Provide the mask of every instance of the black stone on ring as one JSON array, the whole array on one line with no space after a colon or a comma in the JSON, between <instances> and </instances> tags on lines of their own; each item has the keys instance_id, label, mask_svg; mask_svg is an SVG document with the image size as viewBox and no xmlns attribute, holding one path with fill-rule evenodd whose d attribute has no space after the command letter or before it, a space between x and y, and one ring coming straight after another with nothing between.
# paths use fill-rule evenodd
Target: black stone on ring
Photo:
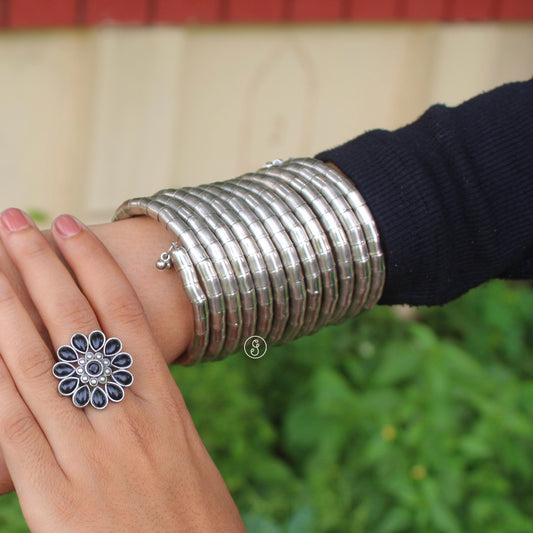
<instances>
[{"instance_id":1,"label":"black stone on ring","mask_svg":"<svg viewBox=\"0 0 533 533\"><path fill-rule=\"evenodd\" d=\"M53 375L60 380L58 387L59 393L64 396L71 396L73 404L77 407L82 408L90 404L97 409L104 409L110 401L119 403L124 397L124 388L130 386L133 382L133 375L127 370L133 363L131 355L122 351L122 343L118 338L112 337L107 340L103 332L95 330L87 337L79 332L72 336L70 345L64 345L58 348L57 355L59 360L53 367Z\"/></svg>"}]
</instances>

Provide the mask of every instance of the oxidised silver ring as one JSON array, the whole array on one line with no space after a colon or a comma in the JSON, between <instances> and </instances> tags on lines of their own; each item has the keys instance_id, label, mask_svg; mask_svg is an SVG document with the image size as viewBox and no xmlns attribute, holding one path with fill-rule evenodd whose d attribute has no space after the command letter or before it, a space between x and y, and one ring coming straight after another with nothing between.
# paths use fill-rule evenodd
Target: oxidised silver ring
<instances>
[{"instance_id":1,"label":"oxidised silver ring","mask_svg":"<svg viewBox=\"0 0 533 533\"><path fill-rule=\"evenodd\" d=\"M119 402L123 400L125 393L124 388L130 386L133 382L133 374L127 370L132 364L133 360L130 354L122 351L122 343L117 337L106 338L103 332L95 330L87 337L83 334L77 333L72 336L70 344L59 347L57 351L58 362L53 367L53 375L60 380L58 387L59 393L64 396L71 396L73 404L77 407L82 408L90 404L97 409L104 409L111 402Z\"/></svg>"}]
</instances>

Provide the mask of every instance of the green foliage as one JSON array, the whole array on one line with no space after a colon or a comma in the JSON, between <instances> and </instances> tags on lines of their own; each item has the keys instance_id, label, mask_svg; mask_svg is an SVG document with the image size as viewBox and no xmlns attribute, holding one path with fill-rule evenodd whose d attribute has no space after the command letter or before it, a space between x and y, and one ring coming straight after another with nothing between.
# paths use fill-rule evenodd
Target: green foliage
<instances>
[{"instance_id":1,"label":"green foliage","mask_svg":"<svg viewBox=\"0 0 533 533\"><path fill-rule=\"evenodd\" d=\"M264 358L254 361L239 353L220 363L172 369L200 433L226 481L251 533L404 533L453 533L457 532L514 533L533 532L533 293L524 286L493 282L444 307L418 310L408 319L391 308L377 308L349 322L279 348L270 347ZM14 497L0 499L0 531L17 531L20 515L13 511Z\"/></svg>"},{"instance_id":2,"label":"green foliage","mask_svg":"<svg viewBox=\"0 0 533 533\"><path fill-rule=\"evenodd\" d=\"M34 208L32 208L27 211L30 217L39 225L49 224L50 222L50 217L48 213L40 209Z\"/></svg>"},{"instance_id":3,"label":"green foliage","mask_svg":"<svg viewBox=\"0 0 533 533\"><path fill-rule=\"evenodd\" d=\"M19 506L18 500L15 493L11 493L0 497L0 531L8 533L27 533L29 530L26 525Z\"/></svg>"}]
</instances>

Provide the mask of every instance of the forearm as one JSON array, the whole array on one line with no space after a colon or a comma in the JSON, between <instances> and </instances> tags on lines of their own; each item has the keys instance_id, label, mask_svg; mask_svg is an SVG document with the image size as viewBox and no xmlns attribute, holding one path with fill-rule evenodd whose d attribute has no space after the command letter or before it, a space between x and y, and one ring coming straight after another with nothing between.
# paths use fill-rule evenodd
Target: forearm
<instances>
[{"instance_id":1,"label":"forearm","mask_svg":"<svg viewBox=\"0 0 533 533\"><path fill-rule=\"evenodd\" d=\"M337 166L356 183L375 218L384 246L387 275L382 303L436 304L442 303L491 278L527 266L530 239L515 239L516 228L523 232L531 215L525 193L531 195L531 157L523 147L523 142L532 137L530 114L524 112L531 97L531 82L502 88L472 100L455 109L433 108L415 123L395 132L370 132L337 149L322 153L319 157ZM149 217L137 217L95 227L94 230L122 268L139 296L158 342L168 362L176 361L186 350L194 334L193 311L180 276L174 271L158 271L154 263L175 237L160 224ZM511 103L523 99L519 112ZM493 105L493 100L500 102L500 107Z\"/></svg>"},{"instance_id":2,"label":"forearm","mask_svg":"<svg viewBox=\"0 0 533 533\"><path fill-rule=\"evenodd\" d=\"M360 136L341 146L317 155L319 159L335 163L357 186L375 217L386 256L387 276L381 304L437 305L442 304L495 277L533 278L533 212L530 207L533 199L533 81L504 85L453 108L434 106L415 122L396 131L375 130Z\"/></svg>"}]
</instances>

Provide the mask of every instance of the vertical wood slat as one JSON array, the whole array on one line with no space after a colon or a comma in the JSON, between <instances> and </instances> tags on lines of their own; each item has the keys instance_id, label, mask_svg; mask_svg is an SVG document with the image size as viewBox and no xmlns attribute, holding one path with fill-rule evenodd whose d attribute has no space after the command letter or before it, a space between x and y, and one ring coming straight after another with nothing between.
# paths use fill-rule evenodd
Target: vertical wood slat
<instances>
[{"instance_id":1,"label":"vertical wood slat","mask_svg":"<svg viewBox=\"0 0 533 533\"><path fill-rule=\"evenodd\" d=\"M345 18L344 8L345 0L331 0L327 1L321 0L291 0L288 5L288 18L292 21L328 21L341 20Z\"/></svg>"},{"instance_id":2,"label":"vertical wood slat","mask_svg":"<svg viewBox=\"0 0 533 533\"><path fill-rule=\"evenodd\" d=\"M286 4L284 0L225 0L226 13L224 14L228 21L235 22L274 22L284 20L286 16Z\"/></svg>"},{"instance_id":3,"label":"vertical wood slat","mask_svg":"<svg viewBox=\"0 0 533 533\"><path fill-rule=\"evenodd\" d=\"M82 15L82 22L90 25L109 22L124 24L143 24L148 21L150 10L149 0L85 0L85 3Z\"/></svg>"},{"instance_id":4,"label":"vertical wood slat","mask_svg":"<svg viewBox=\"0 0 533 533\"><path fill-rule=\"evenodd\" d=\"M15 29L25 27L71 26L77 24L76 15L77 9L76 0L49 0L45 1L25 0L10 0L9 4L4 0L3 8L5 7L9 9L8 16L6 8L6 15L10 27Z\"/></svg>"},{"instance_id":5,"label":"vertical wood slat","mask_svg":"<svg viewBox=\"0 0 533 533\"><path fill-rule=\"evenodd\" d=\"M155 4L153 16L153 22L171 23L206 22L216 22L220 19L221 13L221 4L220 0L155 0Z\"/></svg>"}]
</instances>

